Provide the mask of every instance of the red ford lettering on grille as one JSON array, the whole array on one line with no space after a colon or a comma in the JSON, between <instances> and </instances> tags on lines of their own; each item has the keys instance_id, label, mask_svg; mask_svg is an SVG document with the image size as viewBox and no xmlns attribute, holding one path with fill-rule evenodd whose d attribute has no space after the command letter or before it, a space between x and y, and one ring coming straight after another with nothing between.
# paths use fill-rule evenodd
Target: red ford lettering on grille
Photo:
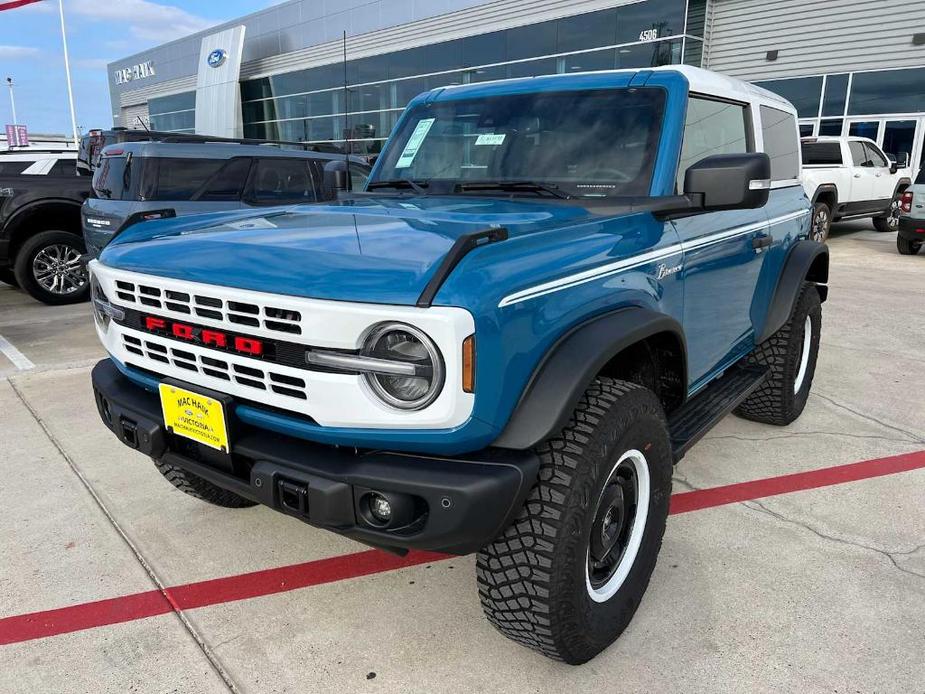
<instances>
[{"instance_id":1,"label":"red ford lettering on grille","mask_svg":"<svg viewBox=\"0 0 925 694\"><path fill-rule=\"evenodd\" d=\"M227 351L233 351L250 356L263 356L265 352L263 341L254 338L230 335L224 332L212 329L202 328L153 316L144 316L142 322L144 329L151 332L202 345Z\"/></svg>"}]
</instances>

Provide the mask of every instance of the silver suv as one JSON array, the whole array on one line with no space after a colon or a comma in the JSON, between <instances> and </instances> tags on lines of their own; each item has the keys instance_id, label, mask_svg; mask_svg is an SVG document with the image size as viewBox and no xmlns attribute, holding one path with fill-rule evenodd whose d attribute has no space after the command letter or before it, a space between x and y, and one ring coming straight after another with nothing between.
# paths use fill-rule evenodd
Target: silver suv
<instances>
[{"instance_id":1,"label":"silver suv","mask_svg":"<svg viewBox=\"0 0 925 694\"><path fill-rule=\"evenodd\" d=\"M277 146L220 142L176 143L154 142L130 142L106 147L94 175L91 195L82 207L82 228L88 254L95 258L112 238L130 225L147 220L190 214L232 210L253 207L309 203L335 199L337 192L335 172L349 170L345 185L347 189L362 190L371 167L366 158L335 153L284 149Z\"/></svg>"}]
</instances>

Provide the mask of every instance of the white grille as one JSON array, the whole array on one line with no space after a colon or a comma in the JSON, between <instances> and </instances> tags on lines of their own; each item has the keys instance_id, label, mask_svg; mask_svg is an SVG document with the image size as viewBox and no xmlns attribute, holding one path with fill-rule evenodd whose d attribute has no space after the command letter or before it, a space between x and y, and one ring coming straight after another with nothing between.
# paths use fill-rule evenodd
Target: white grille
<instances>
[{"instance_id":1,"label":"white grille","mask_svg":"<svg viewBox=\"0 0 925 694\"><path fill-rule=\"evenodd\" d=\"M277 372L267 368L263 365L252 365L219 353L208 355L180 348L167 341L152 338L148 336L142 338L127 334L122 334L123 348L129 353L160 364L171 364L178 368L223 381L233 381L239 385L254 390L254 396L259 398L257 391L271 392L281 396L303 400L308 399L305 379ZM150 367L157 368L155 363Z\"/></svg>"},{"instance_id":2,"label":"white grille","mask_svg":"<svg viewBox=\"0 0 925 694\"><path fill-rule=\"evenodd\" d=\"M272 332L298 335L302 333L300 312L294 310L249 302L226 300L216 296L197 292L191 293L158 286L152 283L139 283L116 280L116 295L121 302L156 309L164 309L177 313L224 322L240 326L255 328L263 328Z\"/></svg>"}]
</instances>

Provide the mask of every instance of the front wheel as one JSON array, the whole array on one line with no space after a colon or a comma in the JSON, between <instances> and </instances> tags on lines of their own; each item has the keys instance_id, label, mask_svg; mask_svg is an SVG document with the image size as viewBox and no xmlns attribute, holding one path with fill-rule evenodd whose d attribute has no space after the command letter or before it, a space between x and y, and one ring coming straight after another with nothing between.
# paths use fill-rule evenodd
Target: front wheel
<instances>
[{"instance_id":1,"label":"front wheel","mask_svg":"<svg viewBox=\"0 0 925 694\"><path fill-rule=\"evenodd\" d=\"M666 421L660 403L652 391L624 381L598 377L587 390L562 433L538 447L541 464L539 479L516 520L493 542L478 553L477 574L481 604L489 621L504 635L551 658L574 664L585 663L610 645L628 626L645 592L660 549L668 512L673 461Z\"/></svg>"},{"instance_id":2,"label":"front wheel","mask_svg":"<svg viewBox=\"0 0 925 694\"><path fill-rule=\"evenodd\" d=\"M882 233L895 232L899 229L900 213L900 201L898 197L892 201L887 215L873 218L873 223L876 230Z\"/></svg>"},{"instance_id":3,"label":"front wheel","mask_svg":"<svg viewBox=\"0 0 925 694\"><path fill-rule=\"evenodd\" d=\"M87 300L90 288L88 272L79 261L85 249L83 239L77 235L65 231L52 230L40 232L26 241L17 253L15 264L15 275L20 287L36 299L48 305L58 305L76 303Z\"/></svg>"},{"instance_id":4,"label":"front wheel","mask_svg":"<svg viewBox=\"0 0 925 694\"><path fill-rule=\"evenodd\" d=\"M903 255L916 255L924 243L921 241L908 239L901 236L897 236L897 248L899 253Z\"/></svg>"}]
</instances>

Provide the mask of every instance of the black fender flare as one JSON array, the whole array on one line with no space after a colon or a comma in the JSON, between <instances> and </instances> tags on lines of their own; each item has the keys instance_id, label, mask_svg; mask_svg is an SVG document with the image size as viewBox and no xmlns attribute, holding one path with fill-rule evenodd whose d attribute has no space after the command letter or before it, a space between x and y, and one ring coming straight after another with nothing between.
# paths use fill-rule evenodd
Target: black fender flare
<instances>
[{"instance_id":1,"label":"black fender flare","mask_svg":"<svg viewBox=\"0 0 925 694\"><path fill-rule=\"evenodd\" d=\"M830 192L834 194L834 203L832 207L833 214L838 205L838 191L836 185L832 183L819 185L813 195L812 200L813 205L815 205L821 195L821 194Z\"/></svg>"},{"instance_id":2,"label":"black fender flare","mask_svg":"<svg viewBox=\"0 0 925 694\"><path fill-rule=\"evenodd\" d=\"M669 332L678 339L681 348L683 383L687 385L686 343L682 326L672 317L647 308L628 307L590 319L572 329L552 346L536 368L504 430L492 444L496 447L521 450L533 447L564 427L585 390L595 377L612 358L627 348L657 334Z\"/></svg>"},{"instance_id":3,"label":"black fender flare","mask_svg":"<svg viewBox=\"0 0 925 694\"><path fill-rule=\"evenodd\" d=\"M826 300L828 292L827 286L829 267L829 251L827 246L811 240L800 240L792 247L786 259L774 292L761 335L757 337L756 344L762 343L781 328L789 318L804 281L816 283L822 302Z\"/></svg>"},{"instance_id":4,"label":"black fender flare","mask_svg":"<svg viewBox=\"0 0 925 694\"><path fill-rule=\"evenodd\" d=\"M42 198L25 203L13 211L4 223L0 237L12 240L10 230L16 227L25 216L27 216L36 210L49 205L62 205L77 208L78 214L82 207L82 203L76 201L68 198ZM82 235L82 229L78 228L75 234Z\"/></svg>"}]
</instances>

